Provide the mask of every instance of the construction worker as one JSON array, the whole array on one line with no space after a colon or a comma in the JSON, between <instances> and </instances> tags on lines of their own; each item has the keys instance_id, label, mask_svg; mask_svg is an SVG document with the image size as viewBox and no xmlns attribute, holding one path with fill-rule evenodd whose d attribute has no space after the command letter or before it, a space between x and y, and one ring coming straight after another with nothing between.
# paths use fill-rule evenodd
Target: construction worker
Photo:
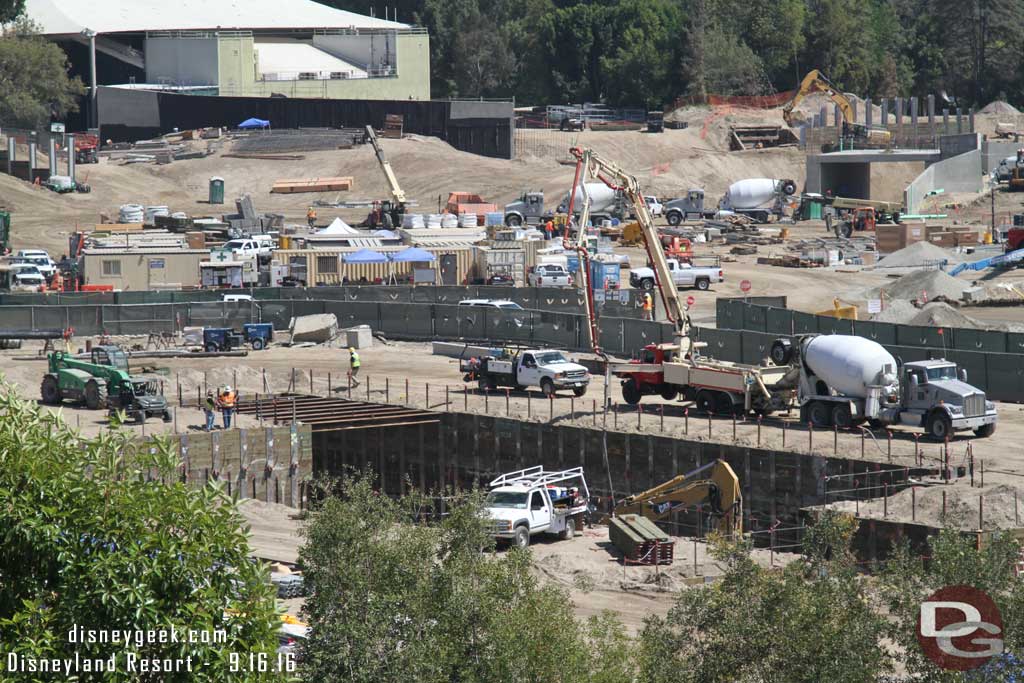
<instances>
[{"instance_id":1,"label":"construction worker","mask_svg":"<svg viewBox=\"0 0 1024 683\"><path fill-rule=\"evenodd\" d=\"M350 355L350 369L348 374L349 376L351 386L359 386L359 380L358 382L357 377L361 364L360 358L354 347L350 347L348 350Z\"/></svg>"},{"instance_id":2,"label":"construction worker","mask_svg":"<svg viewBox=\"0 0 1024 683\"><path fill-rule=\"evenodd\" d=\"M548 219L544 227L545 236L547 240L551 240L554 234L554 223L552 219Z\"/></svg>"},{"instance_id":3,"label":"construction worker","mask_svg":"<svg viewBox=\"0 0 1024 683\"><path fill-rule=\"evenodd\" d=\"M653 298L649 292L645 292L643 295L643 301L642 305L643 309L643 320L653 321Z\"/></svg>"},{"instance_id":4,"label":"construction worker","mask_svg":"<svg viewBox=\"0 0 1024 683\"><path fill-rule=\"evenodd\" d=\"M205 431L209 432L213 430L215 421L215 412L217 408L217 402L214 397L212 390L208 390L204 401L202 407L205 417Z\"/></svg>"},{"instance_id":5,"label":"construction worker","mask_svg":"<svg viewBox=\"0 0 1024 683\"><path fill-rule=\"evenodd\" d=\"M221 389L219 396L219 402L222 413L224 429L230 429L232 416L235 410L237 398L237 394L229 384Z\"/></svg>"},{"instance_id":6,"label":"construction worker","mask_svg":"<svg viewBox=\"0 0 1024 683\"><path fill-rule=\"evenodd\" d=\"M306 214L308 226L311 228L315 225L317 218L317 213L314 207L310 206L308 209Z\"/></svg>"}]
</instances>

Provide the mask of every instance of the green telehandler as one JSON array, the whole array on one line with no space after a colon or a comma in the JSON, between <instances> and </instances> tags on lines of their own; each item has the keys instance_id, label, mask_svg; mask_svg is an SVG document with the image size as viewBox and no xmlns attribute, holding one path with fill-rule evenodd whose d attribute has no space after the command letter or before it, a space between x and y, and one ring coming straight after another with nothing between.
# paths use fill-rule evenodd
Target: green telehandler
<instances>
[{"instance_id":1,"label":"green telehandler","mask_svg":"<svg viewBox=\"0 0 1024 683\"><path fill-rule=\"evenodd\" d=\"M166 423L172 419L166 399L160 392L157 381L129 374L127 356L121 348L111 345L93 347L90 361L78 360L68 353L59 350L48 355L48 372L44 375L41 385L41 397L44 404L58 405L66 399L82 402L91 410L107 409L113 414L122 410L137 423L142 423L149 416L160 416Z\"/></svg>"}]
</instances>

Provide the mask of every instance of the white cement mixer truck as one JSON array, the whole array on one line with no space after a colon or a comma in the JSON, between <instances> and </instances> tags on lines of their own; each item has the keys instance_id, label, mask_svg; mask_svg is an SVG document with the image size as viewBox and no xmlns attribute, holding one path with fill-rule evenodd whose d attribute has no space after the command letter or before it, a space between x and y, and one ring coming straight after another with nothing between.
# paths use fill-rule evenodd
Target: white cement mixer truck
<instances>
[{"instance_id":1,"label":"white cement mixer truck","mask_svg":"<svg viewBox=\"0 0 1024 683\"><path fill-rule=\"evenodd\" d=\"M899 364L881 344L862 337L842 335L805 335L792 342L788 339L777 339L771 349L771 359L777 365L789 365L798 371L797 399L801 410L801 420L817 427L836 426L843 429L867 420L873 426L903 425L922 428L932 438L942 441L957 431L973 430L978 437L988 437L994 432L997 419L994 403L987 400L983 391L967 383L966 372L947 360L924 360Z\"/></svg>"},{"instance_id":2,"label":"white cement mixer truck","mask_svg":"<svg viewBox=\"0 0 1024 683\"><path fill-rule=\"evenodd\" d=\"M768 223L770 216L782 217L785 200L796 192L797 187L795 181L788 179L753 178L734 182L728 189L719 204L720 213L726 214L731 213L747 215L760 223Z\"/></svg>"},{"instance_id":3,"label":"white cement mixer truck","mask_svg":"<svg viewBox=\"0 0 1024 683\"><path fill-rule=\"evenodd\" d=\"M595 225L601 220L615 218L622 220L628 218L630 213L630 207L622 191L614 189L601 182L584 184L591 203L590 211L591 219ZM584 198L583 188L577 188L573 202L573 213L577 216L582 209ZM568 213L570 192L567 192L562 198L557 208L558 213Z\"/></svg>"}]
</instances>

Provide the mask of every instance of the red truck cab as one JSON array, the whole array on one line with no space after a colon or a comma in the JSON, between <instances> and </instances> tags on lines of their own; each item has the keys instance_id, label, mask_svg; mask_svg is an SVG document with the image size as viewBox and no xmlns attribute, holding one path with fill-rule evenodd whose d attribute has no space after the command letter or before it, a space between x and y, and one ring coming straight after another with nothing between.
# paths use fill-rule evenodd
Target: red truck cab
<instances>
[{"instance_id":1,"label":"red truck cab","mask_svg":"<svg viewBox=\"0 0 1024 683\"><path fill-rule=\"evenodd\" d=\"M630 365L638 366L636 371L624 371L615 373L623 379L622 387L623 400L630 405L635 405L640 402L642 396L650 394L659 394L663 399L671 401L678 396L678 388L673 385L665 384L663 370L659 369L663 363L675 360L679 348L673 344L649 344L642 349L639 358L630 360Z\"/></svg>"},{"instance_id":2,"label":"red truck cab","mask_svg":"<svg viewBox=\"0 0 1024 683\"><path fill-rule=\"evenodd\" d=\"M1009 252L1024 248L1024 228L1021 228L1012 228L1008 231L1005 251Z\"/></svg>"}]
</instances>

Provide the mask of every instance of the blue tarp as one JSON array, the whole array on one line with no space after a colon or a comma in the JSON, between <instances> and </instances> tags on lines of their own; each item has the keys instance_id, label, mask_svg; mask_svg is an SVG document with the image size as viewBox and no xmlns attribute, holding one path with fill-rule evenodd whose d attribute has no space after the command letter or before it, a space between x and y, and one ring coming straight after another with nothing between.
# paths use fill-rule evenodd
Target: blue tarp
<instances>
[{"instance_id":1,"label":"blue tarp","mask_svg":"<svg viewBox=\"0 0 1024 683\"><path fill-rule=\"evenodd\" d=\"M250 118L240 123L238 127L241 129L255 129L270 128L270 121L256 118Z\"/></svg>"},{"instance_id":2,"label":"blue tarp","mask_svg":"<svg viewBox=\"0 0 1024 683\"><path fill-rule=\"evenodd\" d=\"M431 262L435 260L435 256L430 252L414 247L411 247L396 253L392 256L392 260L396 262Z\"/></svg>"},{"instance_id":3,"label":"blue tarp","mask_svg":"<svg viewBox=\"0 0 1024 683\"><path fill-rule=\"evenodd\" d=\"M344 263L386 263L388 260L386 256L379 252L368 249L361 249L357 251L343 256Z\"/></svg>"}]
</instances>

